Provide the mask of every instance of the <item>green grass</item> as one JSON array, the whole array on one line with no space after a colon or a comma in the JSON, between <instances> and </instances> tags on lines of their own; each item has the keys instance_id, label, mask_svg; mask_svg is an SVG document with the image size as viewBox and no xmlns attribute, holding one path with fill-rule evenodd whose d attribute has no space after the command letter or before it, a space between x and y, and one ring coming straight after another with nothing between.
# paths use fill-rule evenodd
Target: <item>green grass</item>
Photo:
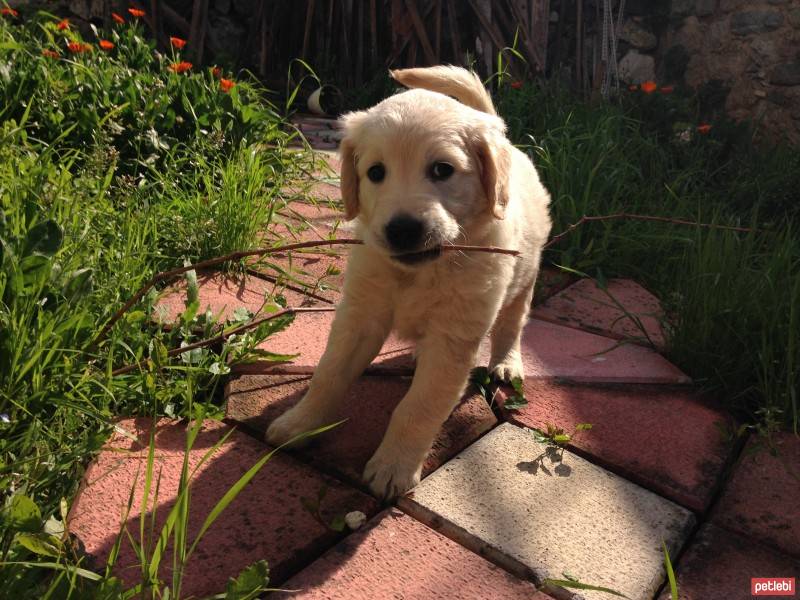
<instances>
[{"instance_id":1,"label":"green grass","mask_svg":"<svg viewBox=\"0 0 800 600\"><path fill-rule=\"evenodd\" d=\"M115 415L221 417L221 381L231 363L249 358L259 341L290 322L291 316L269 321L217 349L199 349L167 361L165 350L209 336L216 328L240 323L216 323L190 294L179 326L165 331L150 320L157 289L129 311L98 345L92 342L113 313L157 271L259 245L260 235L270 227L273 211L286 205L279 192L283 183L310 168L310 158L287 146L293 137L264 90L244 72L227 94L209 69L177 74L167 68L180 57L156 55L137 25L127 24L97 35L115 43L113 51L103 53L91 39L92 52L69 54L65 43L81 40L76 32L57 30L55 18L42 13L19 25L0 17L0 564L0 597L116 597L120 584L110 575L81 571L82 558L63 532L66 511L87 463L105 441ZM142 584L148 596L161 597L165 585L178 598L181 581L161 582L152 546L142 549ZM113 368L150 358L146 366L128 375L111 377ZM192 550L177 528L168 534L187 559ZM59 52L59 59L42 55L43 48Z\"/></svg>"},{"instance_id":2,"label":"green grass","mask_svg":"<svg viewBox=\"0 0 800 600\"><path fill-rule=\"evenodd\" d=\"M699 222L752 228L754 232L744 233L630 220L618 220L583 224L547 252L544 260L603 279L610 276L632 276L662 298L673 325L668 340L667 356L717 397L745 422L767 431L780 426L798 431L798 392L800 385L800 324L798 304L800 300L800 152L784 144L754 146L748 127L705 112L700 100L690 95L629 93L617 103L588 104L555 87L525 84L520 90L503 85L498 94L498 109L508 124L512 139L530 151L553 198L554 234L562 231L585 215L607 215L621 212L654 215ZM713 124L706 136L695 129L704 120Z\"/></svg>"}]
</instances>

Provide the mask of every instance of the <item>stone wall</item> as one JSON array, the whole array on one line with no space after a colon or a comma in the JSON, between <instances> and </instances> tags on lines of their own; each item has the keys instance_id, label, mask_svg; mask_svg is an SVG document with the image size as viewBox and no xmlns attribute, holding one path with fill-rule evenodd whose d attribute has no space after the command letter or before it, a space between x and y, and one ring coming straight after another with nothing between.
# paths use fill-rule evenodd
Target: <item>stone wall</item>
<instances>
[{"instance_id":1,"label":"stone wall","mask_svg":"<svg viewBox=\"0 0 800 600\"><path fill-rule=\"evenodd\" d=\"M653 14L636 14L635 8L626 21L621 36L627 46L620 62L620 70L624 78L635 84L651 77L661 84L685 85L698 90L709 90L709 96L715 96L718 107L736 120L750 119L757 124L757 132L760 137L774 139L784 137L795 144L800 143L800 0L672 0L661 20L653 27Z\"/></svg>"}]
</instances>

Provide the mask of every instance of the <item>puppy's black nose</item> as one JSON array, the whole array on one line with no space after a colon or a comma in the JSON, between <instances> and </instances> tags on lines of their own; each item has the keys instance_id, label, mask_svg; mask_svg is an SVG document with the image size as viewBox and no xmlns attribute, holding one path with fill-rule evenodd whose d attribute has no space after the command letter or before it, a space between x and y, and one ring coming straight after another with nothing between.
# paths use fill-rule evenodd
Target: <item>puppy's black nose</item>
<instances>
[{"instance_id":1,"label":"puppy's black nose","mask_svg":"<svg viewBox=\"0 0 800 600\"><path fill-rule=\"evenodd\" d=\"M400 252L410 252L418 249L422 240L424 230L424 226L422 222L415 218L405 214L401 214L392 218L385 226L385 236L393 251Z\"/></svg>"}]
</instances>

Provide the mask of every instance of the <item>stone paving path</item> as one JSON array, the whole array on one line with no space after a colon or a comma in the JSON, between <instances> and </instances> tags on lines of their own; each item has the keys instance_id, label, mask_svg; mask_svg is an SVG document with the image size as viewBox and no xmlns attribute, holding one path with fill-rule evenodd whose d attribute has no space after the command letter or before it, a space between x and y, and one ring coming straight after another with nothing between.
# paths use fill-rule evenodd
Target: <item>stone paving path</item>
<instances>
[{"instance_id":1,"label":"stone paving path","mask_svg":"<svg viewBox=\"0 0 800 600\"><path fill-rule=\"evenodd\" d=\"M445 424L425 463L422 483L392 507L381 508L358 479L364 465L380 441L394 407L408 388L413 373L412 348L390 337L379 356L348 393L345 424L320 436L307 449L277 454L208 531L186 570L183 593L202 597L223 591L227 580L258 559L269 560L272 586L298 591L274 597L365 599L558 598L612 599L607 593L543 585L545 579L570 580L611 588L635 600L668 599L661 542L665 543L676 567L680 598L690 600L750 598L750 577L800 577L800 440L789 433L775 436L776 453L762 448L754 437L743 446L724 432L736 429L730 418L653 348L664 348L659 300L631 280L612 280L604 292L589 280L577 281L545 268L524 338L526 407L506 409L511 391L499 389L490 400L470 389ZM300 355L286 364L258 362L237 367L226 384L226 421L207 421L187 459L192 469L190 532L193 536L219 497L269 449L260 439L268 422L301 398L324 347L333 312L298 314L292 326L263 342L264 350ZM122 419L117 432L88 469L68 522L96 566L104 565L123 523L138 541L141 510L159 529L175 501L184 454L186 424L167 420ZM215 273L199 274L201 302L217 314L228 315L241 305L257 313L267 295L281 291L291 306L333 306L339 299L347 248L334 246L253 263L247 278L235 281ZM293 202L279 211L279 234L300 240L342 235L335 187L325 175L313 188L318 204ZM158 495L142 508L143 478L150 432L155 431ZM168 322L183 309L183 287L178 283L163 294L156 317ZM138 581L137 559L129 543L123 541L115 572L127 582ZM326 123L311 119L301 126L307 134L334 146L337 131ZM566 448L556 448L530 431L558 428L573 435ZM361 511L368 519L358 530L336 531L330 526L351 511ZM231 434L207 460L202 458L225 433ZM591 431L575 431L579 423L592 423Z\"/></svg>"}]
</instances>

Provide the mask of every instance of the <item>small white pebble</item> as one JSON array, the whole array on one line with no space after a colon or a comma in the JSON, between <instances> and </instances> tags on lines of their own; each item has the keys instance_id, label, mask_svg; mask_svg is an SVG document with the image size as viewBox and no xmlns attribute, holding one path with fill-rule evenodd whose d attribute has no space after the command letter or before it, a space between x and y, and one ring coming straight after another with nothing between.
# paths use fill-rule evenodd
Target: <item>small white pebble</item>
<instances>
[{"instance_id":1,"label":"small white pebble","mask_svg":"<svg viewBox=\"0 0 800 600\"><path fill-rule=\"evenodd\" d=\"M359 511L353 511L346 514L345 517L345 522L349 529L354 530L359 529L366 522L367 518L363 512Z\"/></svg>"}]
</instances>

